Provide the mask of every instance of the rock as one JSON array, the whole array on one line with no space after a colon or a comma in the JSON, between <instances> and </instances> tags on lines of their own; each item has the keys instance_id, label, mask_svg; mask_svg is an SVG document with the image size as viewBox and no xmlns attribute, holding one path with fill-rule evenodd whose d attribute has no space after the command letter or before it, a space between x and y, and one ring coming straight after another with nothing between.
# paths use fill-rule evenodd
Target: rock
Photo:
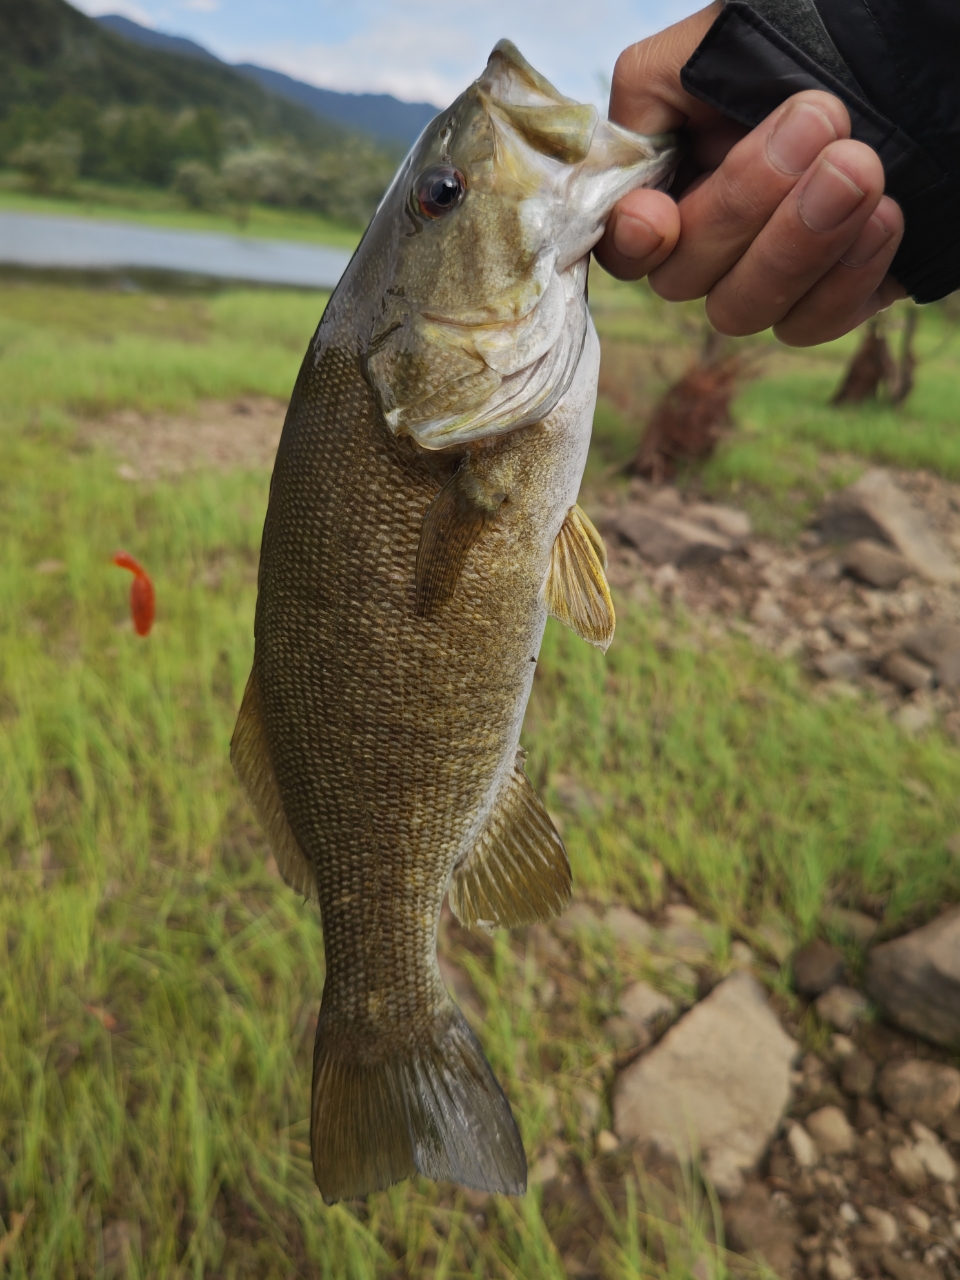
<instances>
[{"instance_id":1,"label":"rock","mask_svg":"<svg viewBox=\"0 0 960 1280\"><path fill-rule=\"evenodd\" d=\"M868 1097L872 1091L876 1075L876 1068L873 1060L859 1050L856 1050L844 1059L841 1072L841 1086L844 1092L855 1097Z\"/></svg>"},{"instance_id":2,"label":"rock","mask_svg":"<svg viewBox=\"0 0 960 1280\"><path fill-rule=\"evenodd\" d=\"M708 503L697 503L686 507L686 514L689 519L713 528L722 535L735 541L742 541L751 535L752 527L749 515L744 511L724 505Z\"/></svg>"},{"instance_id":3,"label":"rock","mask_svg":"<svg viewBox=\"0 0 960 1280\"><path fill-rule=\"evenodd\" d=\"M768 919L760 923L756 930L756 936L767 952L781 965L789 958L795 947L795 940L788 931L785 923L775 919Z\"/></svg>"},{"instance_id":4,"label":"rock","mask_svg":"<svg viewBox=\"0 0 960 1280\"><path fill-rule=\"evenodd\" d=\"M866 976L866 988L873 999L889 1019L906 1030L947 1048L960 1048L960 908L953 908L926 925L890 942L874 947L870 953Z\"/></svg>"},{"instance_id":5,"label":"rock","mask_svg":"<svg viewBox=\"0 0 960 1280\"><path fill-rule=\"evenodd\" d=\"M601 927L601 920L595 910L587 903L575 901L553 924L553 929L562 936L566 938L572 938L581 932L597 932Z\"/></svg>"},{"instance_id":6,"label":"rock","mask_svg":"<svg viewBox=\"0 0 960 1280\"><path fill-rule=\"evenodd\" d=\"M616 1134L655 1144L663 1153L685 1160L692 1158L691 1140L702 1154L704 1171L722 1195L734 1195L743 1187L743 1173L755 1165L773 1136L790 1094L790 1069L798 1045L785 1033L758 983L746 972L730 975L675 1025L653 1049L621 1073L615 1085L613 1103Z\"/></svg>"},{"instance_id":7,"label":"rock","mask_svg":"<svg viewBox=\"0 0 960 1280\"><path fill-rule=\"evenodd\" d=\"M761 594L749 612L752 621L761 626L774 626L781 625L787 621L787 616L782 608L766 592Z\"/></svg>"},{"instance_id":8,"label":"rock","mask_svg":"<svg viewBox=\"0 0 960 1280\"><path fill-rule=\"evenodd\" d=\"M743 967L748 968L752 966L756 963L756 956L752 948L740 939L735 939L732 943L730 949L730 956L732 964L736 967Z\"/></svg>"},{"instance_id":9,"label":"rock","mask_svg":"<svg viewBox=\"0 0 960 1280\"><path fill-rule=\"evenodd\" d=\"M738 1199L724 1208L724 1221L728 1246L754 1261L766 1263L765 1275L771 1271L777 1276L789 1280L796 1262L795 1246L800 1234L797 1224L783 1211L766 1186L757 1181L749 1185Z\"/></svg>"},{"instance_id":10,"label":"rock","mask_svg":"<svg viewBox=\"0 0 960 1280\"><path fill-rule=\"evenodd\" d=\"M856 1134L840 1107L829 1105L812 1112L806 1119L806 1127L816 1144L818 1150L826 1155L840 1155L852 1153L856 1145Z\"/></svg>"},{"instance_id":11,"label":"rock","mask_svg":"<svg viewBox=\"0 0 960 1280\"><path fill-rule=\"evenodd\" d=\"M931 668L900 651L895 650L884 656L879 665L880 674L893 683L897 684L910 691L931 687L934 673Z\"/></svg>"},{"instance_id":12,"label":"rock","mask_svg":"<svg viewBox=\"0 0 960 1280\"><path fill-rule=\"evenodd\" d=\"M868 1006L866 999L853 988L838 985L830 988L816 1000L816 1009L819 1017L829 1025L842 1032L850 1032L866 1011Z\"/></svg>"},{"instance_id":13,"label":"rock","mask_svg":"<svg viewBox=\"0 0 960 1280\"><path fill-rule=\"evenodd\" d=\"M826 679L847 681L854 683L862 676L864 669L863 660L856 653L844 650L834 650L826 653L817 655L813 660L813 665L816 671Z\"/></svg>"},{"instance_id":14,"label":"rock","mask_svg":"<svg viewBox=\"0 0 960 1280\"><path fill-rule=\"evenodd\" d=\"M616 527L619 534L634 546L641 556L655 564L673 564L679 566L714 563L733 549L731 540L713 529L680 516L648 507L628 507L619 516Z\"/></svg>"},{"instance_id":15,"label":"rock","mask_svg":"<svg viewBox=\"0 0 960 1280\"><path fill-rule=\"evenodd\" d=\"M819 1154L814 1141L803 1125L797 1122L790 1122L787 1133L787 1140L796 1164L802 1169L815 1167L819 1160Z\"/></svg>"},{"instance_id":16,"label":"rock","mask_svg":"<svg viewBox=\"0 0 960 1280\"><path fill-rule=\"evenodd\" d=\"M826 1256L824 1269L829 1280L855 1280L857 1274L856 1269L850 1258L843 1254L832 1252Z\"/></svg>"},{"instance_id":17,"label":"rock","mask_svg":"<svg viewBox=\"0 0 960 1280\"><path fill-rule=\"evenodd\" d=\"M549 1149L533 1164L528 1173L528 1182L532 1185L540 1185L548 1183L556 1179L560 1173L560 1164L556 1153L553 1149Z\"/></svg>"},{"instance_id":18,"label":"rock","mask_svg":"<svg viewBox=\"0 0 960 1280\"><path fill-rule=\"evenodd\" d=\"M960 1101L960 1071L945 1064L923 1060L911 1059L906 1061L889 1063L880 1074L878 1088L884 1103L900 1118L908 1121L916 1120L934 1130L954 1111Z\"/></svg>"},{"instance_id":19,"label":"rock","mask_svg":"<svg viewBox=\"0 0 960 1280\"><path fill-rule=\"evenodd\" d=\"M878 921L862 912L842 907L835 907L826 915L825 924L843 937L849 938L861 945L868 943L878 930Z\"/></svg>"},{"instance_id":20,"label":"rock","mask_svg":"<svg viewBox=\"0 0 960 1280\"><path fill-rule=\"evenodd\" d=\"M864 650L869 648L871 643L869 635L850 617L842 613L836 613L828 616L824 621L827 628L833 636L845 644L848 648Z\"/></svg>"},{"instance_id":21,"label":"rock","mask_svg":"<svg viewBox=\"0 0 960 1280\"><path fill-rule=\"evenodd\" d=\"M578 1112L578 1129L581 1135L585 1137L594 1133L598 1127L602 1110L602 1101L598 1094L592 1090L580 1086L573 1091L573 1098Z\"/></svg>"},{"instance_id":22,"label":"rock","mask_svg":"<svg viewBox=\"0 0 960 1280\"><path fill-rule=\"evenodd\" d=\"M596 1143L596 1148L598 1155L609 1155L619 1149L620 1144L619 1140L613 1132L604 1128L597 1134Z\"/></svg>"},{"instance_id":23,"label":"rock","mask_svg":"<svg viewBox=\"0 0 960 1280\"><path fill-rule=\"evenodd\" d=\"M931 1218L923 1209L918 1206L911 1204L904 1205L903 1215L909 1224L916 1230L923 1233L929 1232L931 1224Z\"/></svg>"},{"instance_id":24,"label":"rock","mask_svg":"<svg viewBox=\"0 0 960 1280\"><path fill-rule=\"evenodd\" d=\"M904 1145L900 1145L892 1148L890 1152L890 1164L895 1175L908 1192L915 1193L926 1186L927 1178L925 1169L919 1158L911 1147Z\"/></svg>"},{"instance_id":25,"label":"rock","mask_svg":"<svg viewBox=\"0 0 960 1280\"><path fill-rule=\"evenodd\" d=\"M660 946L663 951L681 960L694 964L701 964L712 956L713 948L706 934L709 927L697 914L693 909L681 904L673 904L666 909L667 924L661 933Z\"/></svg>"},{"instance_id":26,"label":"rock","mask_svg":"<svg viewBox=\"0 0 960 1280\"><path fill-rule=\"evenodd\" d=\"M918 1261L899 1257L889 1249L885 1249L881 1256L881 1263L888 1276L893 1280L940 1280L941 1272L930 1268Z\"/></svg>"},{"instance_id":27,"label":"rock","mask_svg":"<svg viewBox=\"0 0 960 1280\"><path fill-rule=\"evenodd\" d=\"M930 726L934 720L934 713L929 706L915 704L905 704L897 709L891 718L895 724L907 734L913 736Z\"/></svg>"},{"instance_id":28,"label":"rock","mask_svg":"<svg viewBox=\"0 0 960 1280\"><path fill-rule=\"evenodd\" d=\"M632 1055L646 1048L652 1043L653 1037L649 1029L643 1024L619 1015L615 1015L606 1019L603 1025L605 1034L612 1042L617 1053L623 1055Z\"/></svg>"},{"instance_id":29,"label":"rock","mask_svg":"<svg viewBox=\"0 0 960 1280\"><path fill-rule=\"evenodd\" d=\"M635 948L648 948L652 945L654 934L652 926L639 914L622 905L615 905L607 909L602 922L622 945Z\"/></svg>"},{"instance_id":30,"label":"rock","mask_svg":"<svg viewBox=\"0 0 960 1280\"><path fill-rule=\"evenodd\" d=\"M960 627L952 624L936 624L915 630L904 638L902 642L905 649L922 662L933 668L941 685L955 689L960 683Z\"/></svg>"},{"instance_id":31,"label":"rock","mask_svg":"<svg viewBox=\"0 0 960 1280\"><path fill-rule=\"evenodd\" d=\"M670 998L645 981L639 981L632 984L622 992L619 1003L620 1013L624 1018L641 1025L648 1025L660 1018L672 1018L675 1012L675 1006Z\"/></svg>"},{"instance_id":32,"label":"rock","mask_svg":"<svg viewBox=\"0 0 960 1280\"><path fill-rule=\"evenodd\" d=\"M957 1178L957 1166L949 1153L939 1140L937 1135L920 1122L914 1121L910 1126L915 1140L914 1152L931 1178L940 1183L954 1183Z\"/></svg>"},{"instance_id":33,"label":"rock","mask_svg":"<svg viewBox=\"0 0 960 1280\"><path fill-rule=\"evenodd\" d=\"M872 539L859 539L846 548L841 556L841 564L846 571L867 584L883 590L892 590L913 570L910 562L890 547Z\"/></svg>"},{"instance_id":34,"label":"rock","mask_svg":"<svg viewBox=\"0 0 960 1280\"><path fill-rule=\"evenodd\" d=\"M797 991L805 995L812 996L819 995L835 984L842 978L845 966L842 954L838 949L820 938L815 938L795 952L792 963L794 982Z\"/></svg>"},{"instance_id":35,"label":"rock","mask_svg":"<svg viewBox=\"0 0 960 1280\"><path fill-rule=\"evenodd\" d=\"M862 1212L864 1219L873 1229L878 1240L882 1244L892 1244L897 1241L899 1233L897 1222L893 1214L878 1207L872 1206L865 1206Z\"/></svg>"},{"instance_id":36,"label":"rock","mask_svg":"<svg viewBox=\"0 0 960 1280\"><path fill-rule=\"evenodd\" d=\"M925 515L896 484L887 471L873 468L864 474L857 482L829 499L822 509L817 521L821 533L826 540L844 542L865 538L893 545L919 574L934 582L952 583L960 579L960 569L947 548L936 534Z\"/></svg>"}]
</instances>

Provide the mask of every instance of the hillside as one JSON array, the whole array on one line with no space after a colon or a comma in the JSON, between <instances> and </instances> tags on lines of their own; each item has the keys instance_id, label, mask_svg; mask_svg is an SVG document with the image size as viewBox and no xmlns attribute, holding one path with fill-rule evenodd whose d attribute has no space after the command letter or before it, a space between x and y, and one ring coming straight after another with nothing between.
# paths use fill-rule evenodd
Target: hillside
<instances>
[{"instance_id":1,"label":"hillside","mask_svg":"<svg viewBox=\"0 0 960 1280\"><path fill-rule=\"evenodd\" d=\"M347 128L363 132L383 143L408 147L437 112L438 108L432 104L404 102L388 94L342 93L305 83L280 72L254 64L237 64L236 69L268 91L306 108L321 119L335 121ZM142 26L123 16L111 14L98 17L96 22L117 34L144 47L163 50L222 66L226 65L200 45L184 37L168 35Z\"/></svg>"},{"instance_id":2,"label":"hillside","mask_svg":"<svg viewBox=\"0 0 960 1280\"><path fill-rule=\"evenodd\" d=\"M286 99L267 92L248 77L211 58L210 62L165 50L138 47L75 10L63 0L0 0L0 121L17 109L45 112L63 100L81 98L100 106L149 106L164 112L203 107L214 108L222 117L241 116L258 136L288 136L314 149L343 141L343 128Z\"/></svg>"}]
</instances>

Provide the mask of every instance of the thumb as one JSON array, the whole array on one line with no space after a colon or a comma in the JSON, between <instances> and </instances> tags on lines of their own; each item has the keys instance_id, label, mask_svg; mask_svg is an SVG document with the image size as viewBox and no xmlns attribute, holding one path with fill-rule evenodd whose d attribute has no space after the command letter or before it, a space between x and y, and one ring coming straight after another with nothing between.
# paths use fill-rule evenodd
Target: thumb
<instances>
[{"instance_id":1,"label":"thumb","mask_svg":"<svg viewBox=\"0 0 960 1280\"><path fill-rule=\"evenodd\" d=\"M654 134L670 131L715 115L713 110L687 93L680 84L680 72L722 10L722 0L716 0L706 8L657 34L628 47L617 60L612 83L609 114L611 120L637 133Z\"/></svg>"}]
</instances>

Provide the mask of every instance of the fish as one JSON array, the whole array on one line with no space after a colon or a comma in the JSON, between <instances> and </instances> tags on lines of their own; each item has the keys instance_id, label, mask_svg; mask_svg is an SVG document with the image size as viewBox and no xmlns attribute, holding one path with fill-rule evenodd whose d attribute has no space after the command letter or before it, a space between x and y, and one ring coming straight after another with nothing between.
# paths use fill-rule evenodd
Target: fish
<instances>
[{"instance_id":1,"label":"fish","mask_svg":"<svg viewBox=\"0 0 960 1280\"><path fill-rule=\"evenodd\" d=\"M586 303L588 257L616 200L636 186L663 183L675 163L671 140L635 136L560 93L507 41L499 42L479 79L429 124L399 169L321 318L296 380L275 459L262 538L252 666L230 748L235 771L286 882L320 907L326 968L314 1048L310 1133L315 1182L327 1203L362 1196L414 1175L516 1196L526 1188L526 1155L512 1111L476 1037L443 985L437 962L437 936L443 896L464 926L513 927L551 919L571 900L571 872L561 838L524 771L520 733L548 613L605 651L615 626L601 537L576 502L588 447L597 388L599 345Z\"/></svg>"},{"instance_id":2,"label":"fish","mask_svg":"<svg viewBox=\"0 0 960 1280\"><path fill-rule=\"evenodd\" d=\"M155 590L152 580L141 564L129 553L121 550L115 553L112 561L116 566L129 570L134 576L131 586L130 597L131 615L135 630L139 636L144 637L150 633L155 617Z\"/></svg>"}]
</instances>

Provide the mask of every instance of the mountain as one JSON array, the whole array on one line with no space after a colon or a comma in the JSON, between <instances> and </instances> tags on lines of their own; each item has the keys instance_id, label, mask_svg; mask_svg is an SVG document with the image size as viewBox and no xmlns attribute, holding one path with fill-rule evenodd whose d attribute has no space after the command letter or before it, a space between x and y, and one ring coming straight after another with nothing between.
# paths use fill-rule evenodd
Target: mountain
<instances>
[{"instance_id":1,"label":"mountain","mask_svg":"<svg viewBox=\"0 0 960 1280\"><path fill-rule=\"evenodd\" d=\"M387 94L343 93L321 88L294 79L282 73L252 64L236 64L237 69L267 89L305 107L324 119L335 120L346 127L364 132L385 143L399 143L408 148L440 109L429 103L407 103Z\"/></svg>"},{"instance_id":2,"label":"mountain","mask_svg":"<svg viewBox=\"0 0 960 1280\"><path fill-rule=\"evenodd\" d=\"M210 56L203 58L162 47L137 45L71 7L65 0L0 0L0 121L18 112L49 111L62 101L82 99L98 106L154 107L165 113L211 106L224 117L245 118L259 137L292 137L312 149L344 144L347 134L341 126L284 97L269 92L246 75Z\"/></svg>"},{"instance_id":3,"label":"mountain","mask_svg":"<svg viewBox=\"0 0 960 1280\"><path fill-rule=\"evenodd\" d=\"M148 48L158 49L207 62L224 64L206 49L188 38L164 34L142 26L124 16L117 14L99 16L95 19L100 25L120 36Z\"/></svg>"},{"instance_id":4,"label":"mountain","mask_svg":"<svg viewBox=\"0 0 960 1280\"><path fill-rule=\"evenodd\" d=\"M243 63L232 68L252 80L269 92L306 109L323 121L335 121L350 130L363 132L383 143L408 148L440 108L428 103L406 103L388 94L343 93L317 87L256 64ZM161 50L224 67L228 66L200 45L184 37L168 35L142 26L124 16L111 14L95 19L100 25L127 40L146 48Z\"/></svg>"}]
</instances>

